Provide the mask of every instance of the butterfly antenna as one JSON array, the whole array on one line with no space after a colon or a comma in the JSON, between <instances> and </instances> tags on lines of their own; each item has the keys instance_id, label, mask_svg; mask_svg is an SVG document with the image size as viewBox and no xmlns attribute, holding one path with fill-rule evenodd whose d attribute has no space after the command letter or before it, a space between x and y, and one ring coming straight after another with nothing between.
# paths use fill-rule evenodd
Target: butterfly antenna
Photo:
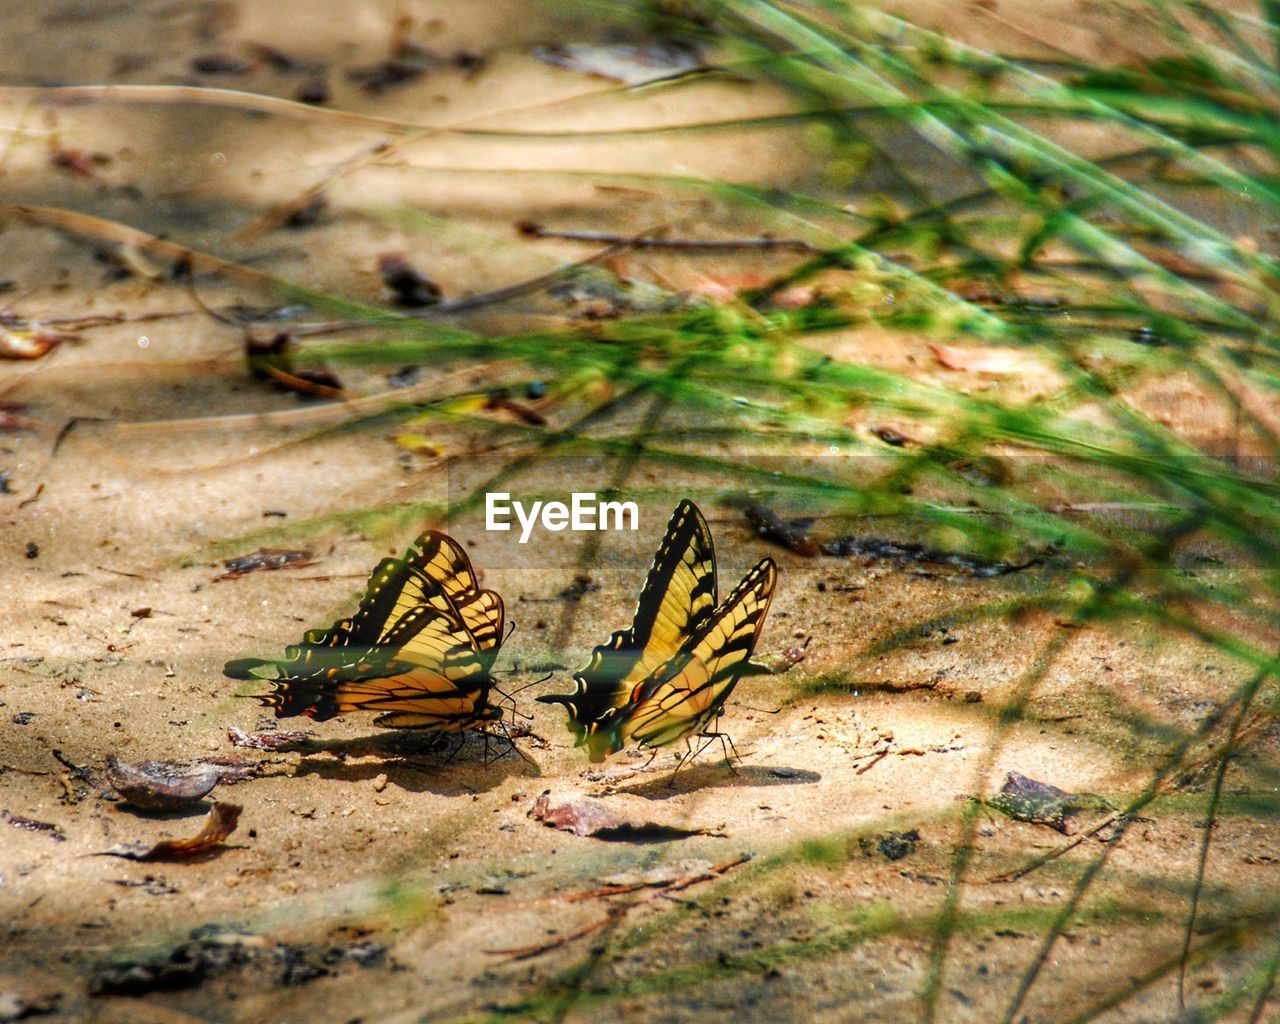
<instances>
[{"instance_id":1,"label":"butterfly antenna","mask_svg":"<svg viewBox=\"0 0 1280 1024\"><path fill-rule=\"evenodd\" d=\"M750 705L739 702L734 702L735 706L741 707L754 712L771 715L779 714L784 707L780 705L774 709L763 709Z\"/></svg>"},{"instance_id":2,"label":"butterfly antenna","mask_svg":"<svg viewBox=\"0 0 1280 1024\"><path fill-rule=\"evenodd\" d=\"M554 672L549 672L543 677L531 681L511 692L510 696L514 696L533 686L542 684L554 677Z\"/></svg>"}]
</instances>

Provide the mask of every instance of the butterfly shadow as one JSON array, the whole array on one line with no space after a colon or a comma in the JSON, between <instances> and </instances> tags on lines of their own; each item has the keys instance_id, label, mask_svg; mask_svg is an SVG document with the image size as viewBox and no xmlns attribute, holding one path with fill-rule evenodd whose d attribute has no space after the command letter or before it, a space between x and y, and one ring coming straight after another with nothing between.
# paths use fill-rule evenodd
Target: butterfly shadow
<instances>
[{"instance_id":1,"label":"butterfly shadow","mask_svg":"<svg viewBox=\"0 0 1280 1024\"><path fill-rule=\"evenodd\" d=\"M699 790L718 788L768 787L791 785L813 784L821 780L821 775L813 770L781 766L737 765L731 768L723 762L685 766L633 787L619 788L619 792L655 800L664 800Z\"/></svg>"},{"instance_id":2,"label":"butterfly shadow","mask_svg":"<svg viewBox=\"0 0 1280 1024\"><path fill-rule=\"evenodd\" d=\"M540 777L541 769L503 736L473 733L449 734L390 731L360 738L310 741L295 774L353 782L370 781L384 775L388 784L412 792L431 792L440 795L459 795L487 791L511 776Z\"/></svg>"}]
</instances>

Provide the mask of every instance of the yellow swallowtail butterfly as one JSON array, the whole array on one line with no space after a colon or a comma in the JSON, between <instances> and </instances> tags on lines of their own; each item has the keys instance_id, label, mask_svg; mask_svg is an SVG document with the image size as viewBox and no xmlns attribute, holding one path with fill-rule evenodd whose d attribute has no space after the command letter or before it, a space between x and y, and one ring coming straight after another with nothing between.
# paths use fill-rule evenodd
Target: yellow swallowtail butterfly
<instances>
[{"instance_id":1,"label":"yellow swallowtail butterfly","mask_svg":"<svg viewBox=\"0 0 1280 1024\"><path fill-rule=\"evenodd\" d=\"M696 505L686 499L675 510L640 595L632 625L593 650L589 664L575 675L575 693L540 696L540 702L564 704L569 713L569 726L580 746L586 746L592 762L599 762L630 742L654 748L703 731L719 714L739 678L746 671L768 609L777 578L776 564L767 557L753 568L723 603L719 604L713 544L708 526Z\"/></svg>"},{"instance_id":2,"label":"yellow swallowtail butterfly","mask_svg":"<svg viewBox=\"0 0 1280 1024\"><path fill-rule=\"evenodd\" d=\"M282 660L240 659L226 663L223 673L235 679L264 679L273 683L273 692L256 698L280 717L303 715L321 722L350 711L378 711L377 725L458 732L501 719L501 710L488 703L491 668L503 640L504 606L497 592L480 589L467 553L447 535L428 530L415 541L402 559L386 558L375 568L355 614L324 629L309 630L299 644L288 647Z\"/></svg>"}]
</instances>

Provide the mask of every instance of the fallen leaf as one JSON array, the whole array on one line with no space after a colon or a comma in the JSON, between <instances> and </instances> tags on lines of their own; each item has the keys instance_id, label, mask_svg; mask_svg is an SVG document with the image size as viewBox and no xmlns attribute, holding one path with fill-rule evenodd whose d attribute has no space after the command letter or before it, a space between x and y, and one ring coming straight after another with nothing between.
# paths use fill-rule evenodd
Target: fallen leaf
<instances>
[{"instance_id":1,"label":"fallen leaf","mask_svg":"<svg viewBox=\"0 0 1280 1024\"><path fill-rule=\"evenodd\" d=\"M697 827L692 828L650 821L634 822L623 817L602 801L587 796L553 797L548 789L540 795L529 812L529 816L551 827L585 837L592 837L608 841L661 841L678 839L698 835L726 835L722 830Z\"/></svg>"},{"instance_id":2,"label":"fallen leaf","mask_svg":"<svg viewBox=\"0 0 1280 1024\"><path fill-rule=\"evenodd\" d=\"M56 841L65 841L66 836L59 825L13 814L5 810L0 810L0 821L7 823L13 827L26 831L47 833Z\"/></svg>"},{"instance_id":3,"label":"fallen leaf","mask_svg":"<svg viewBox=\"0 0 1280 1024\"><path fill-rule=\"evenodd\" d=\"M1016 772L1009 772L1000 792L986 803L1015 820L1049 826L1064 835L1071 835L1069 819L1074 815L1087 810L1111 810L1110 805L1102 798L1093 794L1071 794L1050 784L1038 781Z\"/></svg>"},{"instance_id":4,"label":"fallen leaf","mask_svg":"<svg viewBox=\"0 0 1280 1024\"><path fill-rule=\"evenodd\" d=\"M234 832L242 809L239 805L219 802L214 805L199 833L190 839L180 840L165 840L150 846L141 843L117 846L98 854L104 856L113 856L138 861L170 861L186 859L205 853L219 846Z\"/></svg>"},{"instance_id":5,"label":"fallen leaf","mask_svg":"<svg viewBox=\"0 0 1280 1024\"><path fill-rule=\"evenodd\" d=\"M228 571L215 577L213 581L235 579L254 571L265 570L275 570L288 567L303 567L316 564L309 550L268 549L263 548L248 555L226 560L224 564Z\"/></svg>"},{"instance_id":6,"label":"fallen leaf","mask_svg":"<svg viewBox=\"0 0 1280 1024\"><path fill-rule=\"evenodd\" d=\"M203 799L221 780L221 774L217 768L209 764L187 765L175 762L145 761L135 766L109 755L105 775L107 782L123 801L139 808L156 811L174 811L190 808Z\"/></svg>"},{"instance_id":7,"label":"fallen leaf","mask_svg":"<svg viewBox=\"0 0 1280 1024\"><path fill-rule=\"evenodd\" d=\"M759 536L777 543L795 553L809 557L817 555L820 550L818 545L809 535L809 531L813 524L813 519L797 519L785 520L774 511L762 505L750 503L743 508L744 514Z\"/></svg>"},{"instance_id":8,"label":"fallen leaf","mask_svg":"<svg viewBox=\"0 0 1280 1024\"><path fill-rule=\"evenodd\" d=\"M36 359L42 357L51 349L65 339L65 335L26 329L12 329L0 326L0 358L15 359Z\"/></svg>"},{"instance_id":9,"label":"fallen leaf","mask_svg":"<svg viewBox=\"0 0 1280 1024\"><path fill-rule=\"evenodd\" d=\"M1001 348L947 346L931 343L929 347L940 364L945 368L996 377L1012 375L1027 368L1027 356L1017 349Z\"/></svg>"},{"instance_id":10,"label":"fallen leaf","mask_svg":"<svg viewBox=\"0 0 1280 1024\"><path fill-rule=\"evenodd\" d=\"M234 746L263 750L274 750L287 745L305 741L316 734L310 730L280 730L250 733L231 725L228 729L228 737Z\"/></svg>"},{"instance_id":11,"label":"fallen leaf","mask_svg":"<svg viewBox=\"0 0 1280 1024\"><path fill-rule=\"evenodd\" d=\"M659 38L640 43L606 44L574 43L554 43L534 48L533 53L538 59L555 66L634 86L694 70L703 66L702 54L695 45L672 39Z\"/></svg>"}]
</instances>

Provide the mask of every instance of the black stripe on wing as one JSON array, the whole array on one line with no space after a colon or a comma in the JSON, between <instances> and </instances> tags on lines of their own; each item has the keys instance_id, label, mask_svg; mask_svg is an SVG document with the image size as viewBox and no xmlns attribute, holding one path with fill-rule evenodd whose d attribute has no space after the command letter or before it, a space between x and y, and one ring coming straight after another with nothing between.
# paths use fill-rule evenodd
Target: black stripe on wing
<instances>
[{"instance_id":1,"label":"black stripe on wing","mask_svg":"<svg viewBox=\"0 0 1280 1024\"><path fill-rule=\"evenodd\" d=\"M641 592L630 628L614 632L607 642L593 649L589 664L574 675L575 689L571 694L544 695L538 701L563 704L568 709L571 727L581 743L592 729L609 727L610 721L631 698L635 687L696 637L717 606L717 581L713 542L704 518L695 504L685 499L674 510Z\"/></svg>"}]
</instances>

